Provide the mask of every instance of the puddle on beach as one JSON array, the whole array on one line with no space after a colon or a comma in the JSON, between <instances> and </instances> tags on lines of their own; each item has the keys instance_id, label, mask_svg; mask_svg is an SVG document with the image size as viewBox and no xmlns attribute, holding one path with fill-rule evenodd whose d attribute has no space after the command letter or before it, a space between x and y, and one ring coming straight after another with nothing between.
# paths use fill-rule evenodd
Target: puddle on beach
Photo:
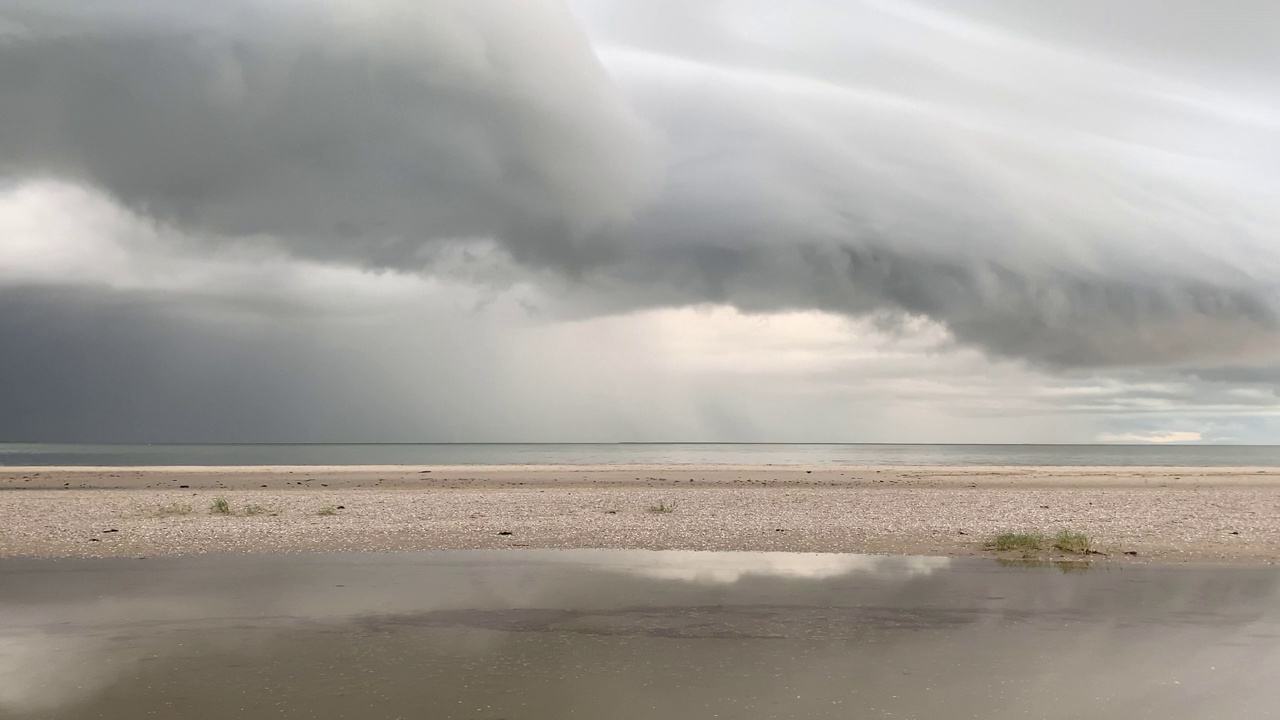
<instances>
[{"instance_id":1,"label":"puddle on beach","mask_svg":"<svg viewBox=\"0 0 1280 720\"><path fill-rule=\"evenodd\" d=\"M1088 572L1052 567L1004 567L994 561L795 554L598 551L219 557L152 560L0 561L0 719L35 719L387 718L497 720L757 718L1270 718L1280 705L1280 572L1268 568L1104 567Z\"/></svg>"}]
</instances>

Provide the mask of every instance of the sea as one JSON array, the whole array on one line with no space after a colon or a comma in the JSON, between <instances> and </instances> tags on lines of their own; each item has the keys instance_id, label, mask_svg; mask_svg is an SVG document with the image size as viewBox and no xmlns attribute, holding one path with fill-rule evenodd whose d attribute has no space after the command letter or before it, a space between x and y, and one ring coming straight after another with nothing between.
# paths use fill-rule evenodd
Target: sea
<instances>
[{"instance_id":1,"label":"sea","mask_svg":"<svg viewBox=\"0 0 1280 720\"><path fill-rule=\"evenodd\" d=\"M1280 446L1262 445L918 444L649 443L483 444L64 444L0 443L0 466L349 465L611 465L656 464L986 466L1154 466L1177 467L1280 467Z\"/></svg>"}]
</instances>

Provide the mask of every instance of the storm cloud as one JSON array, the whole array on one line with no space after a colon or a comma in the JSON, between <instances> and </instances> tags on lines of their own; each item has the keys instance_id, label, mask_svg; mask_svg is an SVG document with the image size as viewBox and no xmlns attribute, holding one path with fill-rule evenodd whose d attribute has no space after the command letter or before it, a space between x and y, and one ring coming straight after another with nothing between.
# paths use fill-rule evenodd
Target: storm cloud
<instances>
[{"instance_id":1,"label":"storm cloud","mask_svg":"<svg viewBox=\"0 0 1280 720\"><path fill-rule=\"evenodd\" d=\"M494 356L511 352L510 329L543 323L583 328L615 317L620 327L697 308L732 307L731 317L818 313L843 318L873 345L921 332L940 338L931 353L975 353L992 372L1033 375L1064 385L1178 386L1183 399L1236 388L1244 406L1269 377L1280 353L1280 91L1270 74L1280 18L1268 2L1224 2L1206 20L1203 3L821 2L595 2L212 0L190 7L157 0L0 0L0 283L9 287L0 317L11 337L81 337L68 309L90 295L149 308L112 317L159 328L157 337L210 335L155 320L157 307L235 307L284 328L301 314L319 321L391 313L363 328L428 336L436 325L468 327L467 313L497 313L483 336ZM705 378L680 390L709 398L695 414L723 435L756 437L755 412L726 400L735 394ZM617 414L614 433L652 435L661 410ZM508 396L540 377L526 368L506 373ZM1140 423L1105 429L1120 434L1168 429ZM18 306L47 320L18 325ZM259 366L254 358L226 358L226 367Z\"/></svg>"},{"instance_id":2,"label":"storm cloud","mask_svg":"<svg viewBox=\"0 0 1280 720\"><path fill-rule=\"evenodd\" d=\"M164 1L93 3L6 2L10 30L0 48L0 92L5 109L0 129L0 168L11 174L73 179L103 189L129 207L214 237L267 236L299 254L369 263L406 265L424 243L448 238L517 238L511 247L566 257L585 235L625 218L657 173L652 139L610 82L567 9L551 2L379 0L375 2L222 0L182 9Z\"/></svg>"}]
</instances>

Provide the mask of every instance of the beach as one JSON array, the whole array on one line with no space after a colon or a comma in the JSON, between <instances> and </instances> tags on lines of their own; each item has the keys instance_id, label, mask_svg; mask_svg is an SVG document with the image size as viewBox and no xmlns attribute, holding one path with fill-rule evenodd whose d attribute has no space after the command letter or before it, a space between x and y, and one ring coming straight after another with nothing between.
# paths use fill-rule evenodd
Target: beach
<instances>
[{"instance_id":1,"label":"beach","mask_svg":"<svg viewBox=\"0 0 1280 720\"><path fill-rule=\"evenodd\" d=\"M1095 561L1175 563L1272 563L1280 558L1280 468L1066 467L884 467L679 465L541 466L0 467L0 557L151 557L227 553L373 552L450 549L571 548L783 551L964 556L988 555L983 543L999 532L1076 530L1094 541ZM211 510L222 499L227 513Z\"/></svg>"}]
</instances>

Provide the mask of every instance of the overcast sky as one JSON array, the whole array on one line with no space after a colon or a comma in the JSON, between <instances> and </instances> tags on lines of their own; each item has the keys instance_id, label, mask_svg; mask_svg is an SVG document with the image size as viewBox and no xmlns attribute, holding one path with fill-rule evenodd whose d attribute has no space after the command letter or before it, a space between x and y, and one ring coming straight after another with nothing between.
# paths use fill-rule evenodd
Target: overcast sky
<instances>
[{"instance_id":1,"label":"overcast sky","mask_svg":"<svg viewBox=\"0 0 1280 720\"><path fill-rule=\"evenodd\" d=\"M636 440L994 442L1186 441L1271 443L1280 437L1280 31L1280 5L1270 0L719 0L201 0L0 0L0 441L597 441Z\"/></svg>"}]
</instances>

